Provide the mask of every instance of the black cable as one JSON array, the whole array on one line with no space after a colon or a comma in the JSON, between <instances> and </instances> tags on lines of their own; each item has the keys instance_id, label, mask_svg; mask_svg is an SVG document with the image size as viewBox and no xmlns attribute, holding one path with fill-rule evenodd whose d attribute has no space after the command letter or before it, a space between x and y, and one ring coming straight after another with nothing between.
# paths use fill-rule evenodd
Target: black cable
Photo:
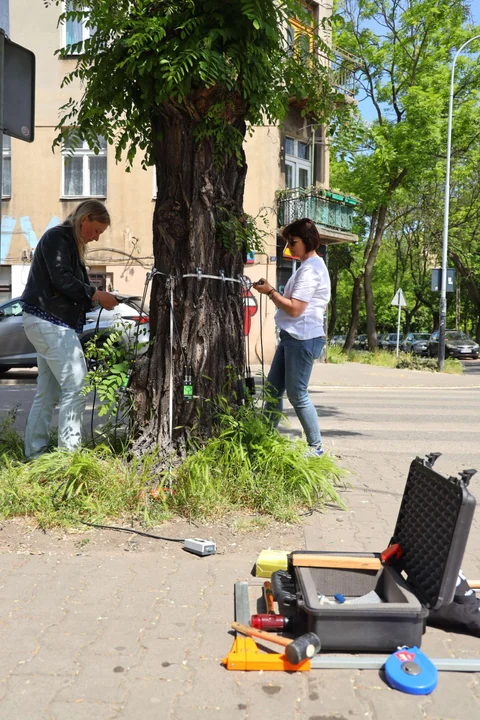
<instances>
[{"instance_id":1,"label":"black cable","mask_svg":"<svg viewBox=\"0 0 480 720\"><path fill-rule=\"evenodd\" d=\"M121 532L126 532L150 538L172 542L183 543L185 542L185 539L164 537L165 536L159 536L144 532L131 528L122 527L105 525L93 523L85 522L87 521L80 520L81 523L87 526L100 529L106 529L113 530Z\"/></svg>"},{"instance_id":2,"label":"black cable","mask_svg":"<svg viewBox=\"0 0 480 720\"><path fill-rule=\"evenodd\" d=\"M118 526L114 526L92 523L74 517L70 515L72 519L77 520L81 523L87 526L99 529L106 529L131 533L140 535L145 537L172 542L183 543L186 539L164 537L155 535L134 529ZM65 485L67 481L63 479L59 484L51 496L52 503L55 510L59 510L61 504L54 501L60 489Z\"/></svg>"}]
</instances>

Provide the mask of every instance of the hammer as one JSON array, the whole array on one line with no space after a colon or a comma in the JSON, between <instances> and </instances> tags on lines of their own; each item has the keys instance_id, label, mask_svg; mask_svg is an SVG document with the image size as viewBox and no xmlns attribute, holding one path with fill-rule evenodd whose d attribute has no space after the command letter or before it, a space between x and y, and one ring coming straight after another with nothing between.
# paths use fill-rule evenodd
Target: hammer
<instances>
[{"instance_id":1,"label":"hammer","mask_svg":"<svg viewBox=\"0 0 480 720\"><path fill-rule=\"evenodd\" d=\"M320 639L315 633L311 632L305 633L294 640L288 639L276 634L259 630L237 622L232 622L232 628L237 631L249 636L255 637L281 645L285 648L285 655L287 659L291 664L296 665L308 658L311 658L321 650L321 643Z\"/></svg>"}]
</instances>

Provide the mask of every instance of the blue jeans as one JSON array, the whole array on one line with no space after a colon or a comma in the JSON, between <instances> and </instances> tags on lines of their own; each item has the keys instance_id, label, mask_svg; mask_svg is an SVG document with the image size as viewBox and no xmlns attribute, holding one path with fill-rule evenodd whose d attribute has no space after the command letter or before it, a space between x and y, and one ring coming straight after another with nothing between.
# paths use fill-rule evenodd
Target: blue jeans
<instances>
[{"instance_id":1,"label":"blue jeans","mask_svg":"<svg viewBox=\"0 0 480 720\"><path fill-rule=\"evenodd\" d=\"M272 402L267 404L266 409L281 412L283 408L283 395L286 389L288 399L294 408L297 416L303 428L309 445L316 445L322 442L317 413L308 395L308 386L314 362L319 358L325 343L325 336L306 340L299 340L294 338L283 329L280 333L280 340L275 353L268 376L269 390L272 395Z\"/></svg>"},{"instance_id":2,"label":"blue jeans","mask_svg":"<svg viewBox=\"0 0 480 720\"><path fill-rule=\"evenodd\" d=\"M83 420L86 399L81 393L84 378L87 370L83 352L77 333L72 329L59 326L35 316L24 313L23 322L26 335L37 351L37 364L38 368L37 391L28 418L25 435L25 456L30 459L37 457L45 451L49 443L49 431L55 407L59 401L58 447L72 451L79 447L81 440Z\"/></svg>"}]
</instances>

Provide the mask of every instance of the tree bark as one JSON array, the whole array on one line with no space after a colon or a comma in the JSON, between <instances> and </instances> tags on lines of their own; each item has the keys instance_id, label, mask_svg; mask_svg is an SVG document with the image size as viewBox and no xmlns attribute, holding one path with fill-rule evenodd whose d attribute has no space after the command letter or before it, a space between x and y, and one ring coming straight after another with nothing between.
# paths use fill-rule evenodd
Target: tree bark
<instances>
[{"instance_id":1,"label":"tree bark","mask_svg":"<svg viewBox=\"0 0 480 720\"><path fill-rule=\"evenodd\" d=\"M338 276L337 274L331 276L331 297L329 305L328 328L328 337L331 338L334 334L337 318L337 298Z\"/></svg>"},{"instance_id":2,"label":"tree bark","mask_svg":"<svg viewBox=\"0 0 480 720\"><path fill-rule=\"evenodd\" d=\"M464 280L467 289L468 295L472 303L476 310L477 318L475 337L476 342L480 342L480 287L473 271L468 268L457 253L451 250L450 249L449 255L452 259L459 274Z\"/></svg>"},{"instance_id":3,"label":"tree bark","mask_svg":"<svg viewBox=\"0 0 480 720\"><path fill-rule=\"evenodd\" d=\"M357 329L362 293L363 273L358 275L354 278L354 282L352 292L351 308L352 308L350 324L344 345L344 349L348 351L352 348L353 343L355 339Z\"/></svg>"},{"instance_id":4,"label":"tree bark","mask_svg":"<svg viewBox=\"0 0 480 720\"><path fill-rule=\"evenodd\" d=\"M387 210L387 206L383 204L379 207L374 229L373 240L366 261L364 271L364 291L366 310L367 327L368 347L370 351L374 350L377 346L377 339L372 279L374 264L380 248L385 228L385 222Z\"/></svg>"},{"instance_id":5,"label":"tree bark","mask_svg":"<svg viewBox=\"0 0 480 720\"><path fill-rule=\"evenodd\" d=\"M214 145L212 139L195 137L196 123L195 115L163 105L153 119L156 159L157 195L153 223L153 239L155 266L161 273L153 278L150 305L150 326L153 342L147 357L139 365L136 383L137 454L142 454L157 446L163 451L173 448L181 451L190 428L195 424L205 437L211 434L213 409L212 404L218 394L225 394L232 402L236 389L236 381L244 368L243 316L241 285L228 279L239 280L243 273L244 249L232 247L227 250L220 240L218 222L226 217L225 212L242 219L246 166L242 150L243 165L238 164L237 157L231 156L220 168L214 157ZM184 376L191 369L194 399L184 399ZM244 135L244 123L242 116L233 122ZM226 280L202 278L203 274L220 276L223 271ZM170 311L174 319L173 338L170 332ZM171 367L173 372L173 388L169 388ZM170 408L170 391L173 396L172 412ZM173 308L169 303L173 292ZM185 273L195 277L184 278Z\"/></svg>"}]
</instances>

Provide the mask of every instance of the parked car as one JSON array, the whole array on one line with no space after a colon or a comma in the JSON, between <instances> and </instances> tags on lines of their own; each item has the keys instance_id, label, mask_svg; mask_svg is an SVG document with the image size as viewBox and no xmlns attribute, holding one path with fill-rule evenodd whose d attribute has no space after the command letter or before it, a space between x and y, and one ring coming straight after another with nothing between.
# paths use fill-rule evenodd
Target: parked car
<instances>
[{"instance_id":1,"label":"parked car","mask_svg":"<svg viewBox=\"0 0 480 720\"><path fill-rule=\"evenodd\" d=\"M357 350L366 350L368 346L368 338L366 334L361 334L355 339L353 344L353 348Z\"/></svg>"},{"instance_id":2,"label":"parked car","mask_svg":"<svg viewBox=\"0 0 480 720\"><path fill-rule=\"evenodd\" d=\"M411 352L415 354L424 356L428 355L428 343L431 333L427 332L409 332L406 336L402 344L402 349L406 352Z\"/></svg>"},{"instance_id":3,"label":"parked car","mask_svg":"<svg viewBox=\"0 0 480 720\"><path fill-rule=\"evenodd\" d=\"M479 344L474 341L461 331L453 330L446 330L445 335L445 357L471 357L475 359L479 357ZM431 334L428 344L428 352L431 357L438 357L438 349L439 331L436 331Z\"/></svg>"},{"instance_id":4,"label":"parked car","mask_svg":"<svg viewBox=\"0 0 480 720\"><path fill-rule=\"evenodd\" d=\"M388 335L389 334L383 333L377 335L377 348L380 350L387 349Z\"/></svg>"},{"instance_id":5,"label":"parked car","mask_svg":"<svg viewBox=\"0 0 480 720\"><path fill-rule=\"evenodd\" d=\"M128 296L118 295L119 305L110 311L98 307L86 314L86 321L80 340L83 346L98 332L100 336L100 340L113 330L118 329L122 330L122 342L133 347L135 343L138 327L139 343L148 343L149 335L149 328L148 307L140 314L141 299L135 296ZM0 305L0 372L4 372L13 367L19 368L34 367L37 363L36 351L24 333L22 314L23 310L23 301L18 297ZM146 344L140 351L146 352Z\"/></svg>"},{"instance_id":6,"label":"parked car","mask_svg":"<svg viewBox=\"0 0 480 720\"><path fill-rule=\"evenodd\" d=\"M343 347L344 344L346 339L346 335L335 335L330 339L329 344L338 346Z\"/></svg>"},{"instance_id":7,"label":"parked car","mask_svg":"<svg viewBox=\"0 0 480 720\"><path fill-rule=\"evenodd\" d=\"M397 348L397 333L388 333L385 335L379 335L377 339L378 347L382 350L388 350L393 353ZM404 337L403 333L400 333L399 340L399 348L402 345Z\"/></svg>"}]
</instances>

